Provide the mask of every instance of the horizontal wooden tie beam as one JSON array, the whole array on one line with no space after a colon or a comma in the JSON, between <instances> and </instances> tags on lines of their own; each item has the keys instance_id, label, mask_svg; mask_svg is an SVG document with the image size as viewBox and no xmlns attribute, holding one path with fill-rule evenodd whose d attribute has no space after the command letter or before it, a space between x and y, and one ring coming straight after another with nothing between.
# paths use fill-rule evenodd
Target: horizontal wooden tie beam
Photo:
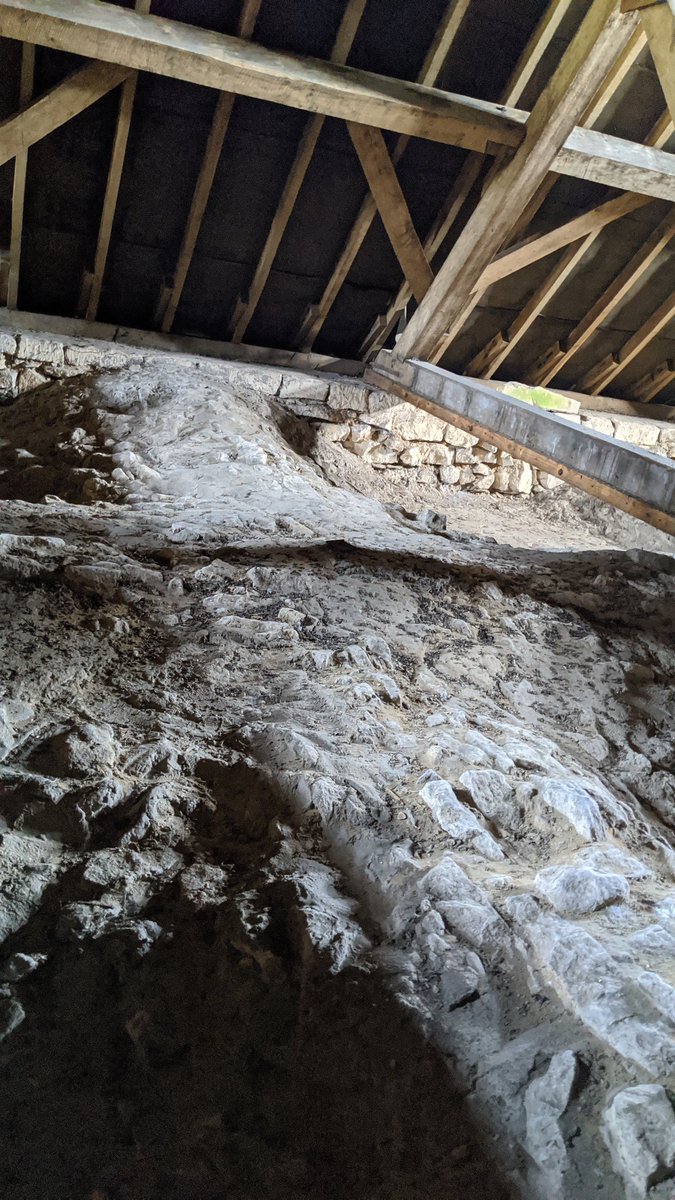
<instances>
[{"instance_id":1,"label":"horizontal wooden tie beam","mask_svg":"<svg viewBox=\"0 0 675 1200\"><path fill-rule=\"evenodd\" d=\"M469 98L341 65L268 49L241 39L179 22L134 12L97 0L0 0L0 35L69 52L76 46L78 54L136 70L147 71L197 84L397 132L493 154L502 146L518 147L524 136L529 114L521 110ZM577 126L551 164L552 171L664 199L675 200L675 156Z\"/></svg>"}]
</instances>

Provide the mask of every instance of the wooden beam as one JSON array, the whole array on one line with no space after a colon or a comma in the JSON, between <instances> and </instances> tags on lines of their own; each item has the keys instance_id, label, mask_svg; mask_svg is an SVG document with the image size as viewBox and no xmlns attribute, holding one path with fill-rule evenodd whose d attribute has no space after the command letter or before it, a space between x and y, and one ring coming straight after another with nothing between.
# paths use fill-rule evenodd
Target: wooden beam
<instances>
[{"instance_id":1,"label":"wooden beam","mask_svg":"<svg viewBox=\"0 0 675 1200\"><path fill-rule=\"evenodd\" d=\"M507 237L525 203L541 183L560 149L589 103L608 66L622 51L634 32L635 18L619 16L614 0L592 0L586 15L553 76L537 101L528 122L525 141L489 185L426 295L397 344L397 355L437 360L486 268Z\"/></svg>"},{"instance_id":2,"label":"wooden beam","mask_svg":"<svg viewBox=\"0 0 675 1200\"><path fill-rule=\"evenodd\" d=\"M178 22L137 13L97 0L59 0L0 0L0 34L66 51L76 48L82 55L222 90L226 82L228 91L306 110L483 152L496 153L499 146L518 146L528 140L531 119L528 113L343 66L267 49L249 42ZM663 193L667 183L658 174L671 175L662 164L655 171L650 161L633 161L628 146L639 156L639 146L590 131L576 130L567 152L551 165L551 169L615 186L622 186L671 199L675 192ZM622 50L634 30L634 17L615 14L626 34ZM619 182L623 163L626 167L624 183Z\"/></svg>"},{"instance_id":3,"label":"wooden beam","mask_svg":"<svg viewBox=\"0 0 675 1200\"><path fill-rule=\"evenodd\" d=\"M138 76L137 72L132 72L122 85L118 115L96 247L93 272L86 274L86 282L81 293L86 300L84 315L88 321L96 320L109 248L126 151ZM135 0L135 11L148 14L152 0Z\"/></svg>"},{"instance_id":4,"label":"wooden beam","mask_svg":"<svg viewBox=\"0 0 675 1200\"><path fill-rule=\"evenodd\" d=\"M433 281L433 275L414 227L406 201L386 147L382 133L377 129L350 122L348 128L371 192L395 253L414 296L420 303Z\"/></svg>"},{"instance_id":5,"label":"wooden beam","mask_svg":"<svg viewBox=\"0 0 675 1200\"><path fill-rule=\"evenodd\" d=\"M671 117L675 121L675 13L668 4L655 4L640 10L640 20L647 36L652 57L666 100Z\"/></svg>"},{"instance_id":6,"label":"wooden beam","mask_svg":"<svg viewBox=\"0 0 675 1200\"><path fill-rule=\"evenodd\" d=\"M400 360L384 352L365 374L365 382L408 402L555 477L671 534L675 534L675 465L665 458L576 425L561 417L501 394L493 386L459 376L426 363Z\"/></svg>"},{"instance_id":7,"label":"wooden beam","mask_svg":"<svg viewBox=\"0 0 675 1200\"><path fill-rule=\"evenodd\" d=\"M501 99L504 104L516 104L521 99L525 86L568 9L570 4L552 3L547 7L514 72ZM582 118L583 125L592 126L600 116L616 88L634 64L645 43L644 33L638 28L611 65ZM449 198L448 219L441 223L442 239L429 255L430 259L446 237L481 169L485 156L472 155L466 162ZM380 349L392 331L400 312L411 296L400 289L399 294L383 320L376 322L361 348L362 356L368 357ZM556 176L550 173L542 182L524 208L510 234L510 240L517 238L520 232L525 230L555 184ZM495 162L493 170L499 165Z\"/></svg>"},{"instance_id":8,"label":"wooden beam","mask_svg":"<svg viewBox=\"0 0 675 1200\"><path fill-rule=\"evenodd\" d=\"M372 194L367 194L348 236L345 244L318 304L309 306L297 339L304 352L311 349L368 233L377 214L377 210ZM431 86L436 83L448 53L458 33L469 6L470 0L451 0L425 59L417 81L423 86ZM404 135L397 140L392 157L394 166L400 161L409 143L409 138Z\"/></svg>"},{"instance_id":9,"label":"wooden beam","mask_svg":"<svg viewBox=\"0 0 675 1200\"><path fill-rule=\"evenodd\" d=\"M129 73L127 68L106 63L91 63L79 69L26 107L0 123L0 165L10 160L73 118L126 79Z\"/></svg>"},{"instance_id":10,"label":"wooden beam","mask_svg":"<svg viewBox=\"0 0 675 1200\"><path fill-rule=\"evenodd\" d=\"M628 365L675 317L675 292L673 292L626 342L619 352L605 357L584 375L578 386L579 391L600 392Z\"/></svg>"},{"instance_id":11,"label":"wooden beam","mask_svg":"<svg viewBox=\"0 0 675 1200\"><path fill-rule=\"evenodd\" d=\"M528 302L502 335L497 335L500 340L500 345L494 345L494 340L471 360L465 371L467 375L490 379L544 309L551 297L579 264L595 240L595 234L589 234L585 239L569 248L562 256L553 270L536 290Z\"/></svg>"},{"instance_id":12,"label":"wooden beam","mask_svg":"<svg viewBox=\"0 0 675 1200\"><path fill-rule=\"evenodd\" d=\"M325 119L321 114L315 114L308 122L301 138L296 155L281 196L259 261L245 299L240 297L235 307L231 329L231 337L234 342L242 341L262 294L315 150ZM350 0L341 21L331 55L331 62L343 64L347 61L367 0Z\"/></svg>"},{"instance_id":13,"label":"wooden beam","mask_svg":"<svg viewBox=\"0 0 675 1200\"><path fill-rule=\"evenodd\" d=\"M518 145L522 139L527 114L511 114L493 103L470 99L357 69L266 48L247 41L183 23L137 13L97 0L0 0L0 34L70 52L76 45L78 54L193 83L347 120L353 120L400 133L484 151L491 145Z\"/></svg>"},{"instance_id":14,"label":"wooden beam","mask_svg":"<svg viewBox=\"0 0 675 1200\"><path fill-rule=\"evenodd\" d=\"M628 193L620 195L593 208L543 234L534 235L502 252L482 271L474 290L481 293L498 281L567 246L592 233L597 233L607 226L651 202L649 198Z\"/></svg>"},{"instance_id":15,"label":"wooden beam","mask_svg":"<svg viewBox=\"0 0 675 1200\"><path fill-rule=\"evenodd\" d=\"M235 95L231 92L221 92L217 100L189 211L183 236L171 283L162 287L157 315L163 333L171 330L184 288L208 202L234 105ZM252 36L262 0L244 0L237 26L239 37L245 40Z\"/></svg>"},{"instance_id":16,"label":"wooden beam","mask_svg":"<svg viewBox=\"0 0 675 1200\"><path fill-rule=\"evenodd\" d=\"M556 342L537 361L528 373L528 381L544 384L551 381L557 372L558 365L562 365L563 348ZM675 126L666 109L652 128L646 139L646 145L661 149L668 141L675 130ZM601 233L604 225L596 230L596 239ZM617 219L626 214L619 211Z\"/></svg>"},{"instance_id":17,"label":"wooden beam","mask_svg":"<svg viewBox=\"0 0 675 1200\"><path fill-rule=\"evenodd\" d=\"M665 361L642 377L632 386L631 390L637 402L649 403L670 383L675 379L675 358Z\"/></svg>"},{"instance_id":18,"label":"wooden beam","mask_svg":"<svg viewBox=\"0 0 675 1200\"><path fill-rule=\"evenodd\" d=\"M675 236L675 210L669 213L632 257L570 333L556 356L554 347L547 352L538 369L527 373L537 384L546 385L594 334L600 326L622 302Z\"/></svg>"},{"instance_id":19,"label":"wooden beam","mask_svg":"<svg viewBox=\"0 0 675 1200\"><path fill-rule=\"evenodd\" d=\"M10 244L7 286L7 308L17 309L24 210L25 190L28 154L25 150L17 154L14 161L14 166ZM19 96L20 109L29 105L33 93L35 58L35 47L24 43L22 50Z\"/></svg>"}]
</instances>

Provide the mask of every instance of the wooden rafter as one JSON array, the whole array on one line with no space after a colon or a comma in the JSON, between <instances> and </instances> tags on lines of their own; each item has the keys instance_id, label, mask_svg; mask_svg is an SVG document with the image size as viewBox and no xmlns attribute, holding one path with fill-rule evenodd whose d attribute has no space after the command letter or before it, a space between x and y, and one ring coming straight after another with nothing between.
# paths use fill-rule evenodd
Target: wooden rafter
<instances>
[{"instance_id":1,"label":"wooden rafter","mask_svg":"<svg viewBox=\"0 0 675 1200\"><path fill-rule=\"evenodd\" d=\"M138 72L132 72L122 86L116 127L103 204L92 274L87 273L82 291L82 300L87 299L83 314L87 320L94 321L97 315L121 180L137 84ZM148 14L152 0L135 0L135 11Z\"/></svg>"},{"instance_id":2,"label":"wooden rafter","mask_svg":"<svg viewBox=\"0 0 675 1200\"><path fill-rule=\"evenodd\" d=\"M325 119L321 114L315 114L309 121L303 133L265 242L258 264L245 299L240 297L235 307L231 329L231 339L239 343L243 338L265 287L275 258L312 159ZM331 62L343 64L347 61L367 0L350 0L341 22L331 55Z\"/></svg>"},{"instance_id":3,"label":"wooden rafter","mask_svg":"<svg viewBox=\"0 0 675 1200\"><path fill-rule=\"evenodd\" d=\"M647 36L651 54L665 97L671 117L675 122L675 10L667 3L653 3L640 9L640 20Z\"/></svg>"},{"instance_id":4,"label":"wooden rafter","mask_svg":"<svg viewBox=\"0 0 675 1200\"><path fill-rule=\"evenodd\" d=\"M552 0L543 14L518 63L501 98L505 105L518 104L528 83L570 6L569 1ZM431 259L445 240L484 164L486 157L475 154L468 157L446 202L445 210L441 213L425 244L425 249ZM644 36L637 29L622 52L611 65L583 116L583 124L592 126L601 114L611 95L635 61L644 44ZM382 320L376 321L360 350L364 356L370 356L380 349L392 331L401 311L410 298L410 293L404 285ZM542 182L525 206L510 235L513 240L527 228L557 180L551 173Z\"/></svg>"},{"instance_id":5,"label":"wooden rafter","mask_svg":"<svg viewBox=\"0 0 675 1200\"><path fill-rule=\"evenodd\" d=\"M534 382L544 385L550 382L567 362L579 351L636 286L645 273L675 236L675 209L663 220L605 290L567 337L563 345L558 344L546 352L537 368L527 374Z\"/></svg>"},{"instance_id":6,"label":"wooden rafter","mask_svg":"<svg viewBox=\"0 0 675 1200\"><path fill-rule=\"evenodd\" d=\"M169 332L172 327L198 239L233 109L235 97L232 92L221 92L217 100L198 176L192 198L184 232L171 284L162 290L156 316L163 332ZM244 0L237 25L238 36L244 41L252 36L262 0Z\"/></svg>"},{"instance_id":7,"label":"wooden rafter","mask_svg":"<svg viewBox=\"0 0 675 1200\"><path fill-rule=\"evenodd\" d=\"M557 153L591 100L608 67L624 49L635 29L635 19L617 14L614 0L593 0L586 15L553 76L537 100L528 122L525 141L487 187L473 213L439 271L432 286L401 336L396 350L400 357L415 356L437 361L455 330L483 272L505 241L528 197L532 196L552 165Z\"/></svg>"},{"instance_id":8,"label":"wooden rafter","mask_svg":"<svg viewBox=\"0 0 675 1200\"><path fill-rule=\"evenodd\" d=\"M550 382L567 360L588 338L609 313L610 309L600 315L596 323L591 327L596 315L600 313L605 300L612 302L612 288L616 286L618 293L623 287L623 271L614 283L593 307L585 320L569 335L564 347L557 342L544 353L527 373L529 380L544 385ZM660 149L666 144L675 129L667 109L654 125L646 140L647 145ZM632 261L625 269L629 273L635 266L641 275L642 269ZM651 238L643 250L648 256ZM595 239L600 236L603 227L596 230ZM622 297L618 295L617 304ZM649 264L645 262L644 270Z\"/></svg>"},{"instance_id":9,"label":"wooden rafter","mask_svg":"<svg viewBox=\"0 0 675 1200\"><path fill-rule=\"evenodd\" d=\"M578 386L580 390L592 393L600 392L625 369L634 358L644 350L675 317L675 292L670 295L626 342L619 352L608 355L586 372Z\"/></svg>"},{"instance_id":10,"label":"wooden rafter","mask_svg":"<svg viewBox=\"0 0 675 1200\"><path fill-rule=\"evenodd\" d=\"M126 79L129 73L127 68L106 63L91 63L79 69L23 109L0 123L0 165L10 160L73 118Z\"/></svg>"},{"instance_id":11,"label":"wooden rafter","mask_svg":"<svg viewBox=\"0 0 675 1200\"><path fill-rule=\"evenodd\" d=\"M433 281L433 275L422 246L414 227L407 204L381 132L373 128L350 122L348 128L369 185L370 190L395 253L415 298L421 302Z\"/></svg>"},{"instance_id":12,"label":"wooden rafter","mask_svg":"<svg viewBox=\"0 0 675 1200\"><path fill-rule=\"evenodd\" d=\"M15 155L14 166L10 243L7 287L7 308L14 309L18 306L18 297L25 191L28 155L26 149ZM35 47L24 43L22 50L19 97L20 107L24 108L30 103L33 91L35 59Z\"/></svg>"},{"instance_id":13,"label":"wooden rafter","mask_svg":"<svg viewBox=\"0 0 675 1200\"><path fill-rule=\"evenodd\" d=\"M364 200L329 280L318 303L309 307L298 336L299 343L305 352L311 349L371 227L377 214L377 207L370 193ZM437 82L444 63L460 28L469 6L469 0L451 0L425 59L418 78L420 85L432 86ZM392 165L396 166L404 154L410 139L404 135L397 140L392 156Z\"/></svg>"},{"instance_id":14,"label":"wooden rafter","mask_svg":"<svg viewBox=\"0 0 675 1200\"><path fill-rule=\"evenodd\" d=\"M471 361L464 372L468 375L489 380L539 316L554 293L571 274L585 255L595 239L594 234L590 234L579 243L570 247L512 322L503 334L497 334Z\"/></svg>"},{"instance_id":15,"label":"wooden rafter","mask_svg":"<svg viewBox=\"0 0 675 1200\"><path fill-rule=\"evenodd\" d=\"M653 401L664 388L675 379L675 358L663 362L640 378L631 388L632 394L637 402L647 403Z\"/></svg>"}]
</instances>

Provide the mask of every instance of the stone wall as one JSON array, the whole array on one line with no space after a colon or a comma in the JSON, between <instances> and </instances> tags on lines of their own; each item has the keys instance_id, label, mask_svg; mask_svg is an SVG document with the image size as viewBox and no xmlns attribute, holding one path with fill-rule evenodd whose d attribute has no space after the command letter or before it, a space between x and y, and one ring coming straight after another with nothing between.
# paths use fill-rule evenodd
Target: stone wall
<instances>
[{"instance_id":1,"label":"stone wall","mask_svg":"<svg viewBox=\"0 0 675 1200\"><path fill-rule=\"evenodd\" d=\"M369 388L359 380L316 372L312 373L256 364L234 362L222 364L231 379L281 403L294 414L312 421L318 434L361 458L377 471L386 472L391 482L472 491L524 495L565 486L559 479L405 402L392 406L390 395ZM0 403L9 403L18 396L62 378L85 375L99 369L116 368L166 355L166 350L49 334L0 328ZM675 423L589 411L556 414L576 423L675 460ZM207 360L179 351L178 356L192 358L196 364Z\"/></svg>"},{"instance_id":2,"label":"stone wall","mask_svg":"<svg viewBox=\"0 0 675 1200\"><path fill-rule=\"evenodd\" d=\"M403 483L409 480L411 470L419 483L464 489L473 492L491 492L523 495L564 486L561 480L520 460L484 441L405 402L373 414L363 414L358 421L336 428L335 438L347 449L369 462L376 469L389 472ZM675 424L590 412L582 412L577 415L558 413L565 419L675 460Z\"/></svg>"}]
</instances>

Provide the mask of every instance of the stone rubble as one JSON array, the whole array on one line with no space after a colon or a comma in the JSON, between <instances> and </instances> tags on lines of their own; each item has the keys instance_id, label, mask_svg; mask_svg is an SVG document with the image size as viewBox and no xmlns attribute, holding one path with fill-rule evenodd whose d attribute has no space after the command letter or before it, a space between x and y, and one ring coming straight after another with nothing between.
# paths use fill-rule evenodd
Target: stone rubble
<instances>
[{"instance_id":1,"label":"stone rubble","mask_svg":"<svg viewBox=\"0 0 675 1200\"><path fill-rule=\"evenodd\" d=\"M43 1200L70 1194L446 1200L453 1194L527 1200L669 1200L675 1185L673 1089L675 1086L673 840L675 742L674 558L639 550L528 550L453 531L431 510L416 513L329 480L312 452L313 425L373 430L376 415L387 437L404 438L407 416L358 383L158 355L102 365L92 376L91 347L61 347L22 334L22 351L47 370L73 369L0 413L0 552L5 668L0 697L0 1100L5 1195L19 1200L26 1173L44 1179ZM431 452L494 452L447 437L417 437ZM500 466L476 456L487 480ZM439 433L423 413L416 432ZM449 470L431 457L418 469Z\"/></svg>"}]
</instances>

